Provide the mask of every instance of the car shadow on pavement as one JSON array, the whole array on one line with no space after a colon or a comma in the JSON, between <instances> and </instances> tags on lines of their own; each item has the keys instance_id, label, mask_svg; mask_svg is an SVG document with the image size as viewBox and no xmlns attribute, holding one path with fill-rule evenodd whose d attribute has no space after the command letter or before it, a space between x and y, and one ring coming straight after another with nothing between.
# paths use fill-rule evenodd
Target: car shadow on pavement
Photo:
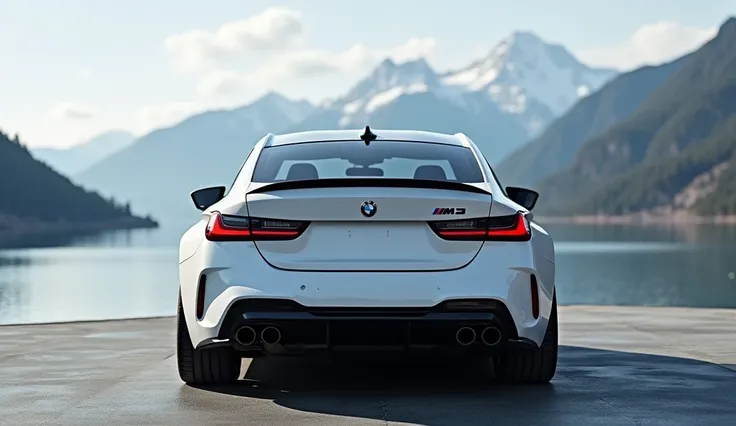
<instances>
[{"instance_id":1,"label":"car shadow on pavement","mask_svg":"<svg viewBox=\"0 0 736 426\"><path fill-rule=\"evenodd\" d=\"M285 358L257 359L252 361L238 385L200 388L192 391L270 400L277 405L294 410L347 417L428 425L523 424L573 424L596 425L647 423L658 424L731 424L736 415L736 372L721 366L692 359L566 346L561 348L557 374L550 385L509 385L494 382L491 363L432 357L411 357L385 354L372 356Z\"/></svg>"}]
</instances>

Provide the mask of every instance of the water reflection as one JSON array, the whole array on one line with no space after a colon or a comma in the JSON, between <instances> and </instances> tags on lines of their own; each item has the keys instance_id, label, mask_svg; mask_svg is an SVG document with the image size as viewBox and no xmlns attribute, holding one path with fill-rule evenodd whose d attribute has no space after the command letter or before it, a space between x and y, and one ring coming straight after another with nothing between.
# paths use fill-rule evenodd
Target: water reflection
<instances>
[{"instance_id":1,"label":"water reflection","mask_svg":"<svg viewBox=\"0 0 736 426\"><path fill-rule=\"evenodd\" d=\"M0 324L104 319L146 316L170 315L175 312L178 279L177 246L181 233L190 225L183 224L154 230L140 230L75 236L65 241L64 246L54 246L59 240L36 241L33 248L0 249ZM707 225L688 226L564 225L546 225L556 242L558 300L563 304L613 304L722 307L736 308L736 275L728 275L736 271L736 227Z\"/></svg>"},{"instance_id":2,"label":"water reflection","mask_svg":"<svg viewBox=\"0 0 736 426\"><path fill-rule=\"evenodd\" d=\"M562 241L555 244L555 251L558 256L562 254L580 254L623 253L656 252L683 251L696 251L708 246L705 246L695 244L677 243L639 242L630 242L626 241L618 242L580 242Z\"/></svg>"},{"instance_id":3,"label":"water reflection","mask_svg":"<svg viewBox=\"0 0 736 426\"><path fill-rule=\"evenodd\" d=\"M672 225L650 226L628 225L548 225L547 228L556 239L557 281L561 299L568 303L711 307L723 307L736 308L736 281L728 275L736 269L736 227L716 225Z\"/></svg>"},{"instance_id":4,"label":"water reflection","mask_svg":"<svg viewBox=\"0 0 736 426\"><path fill-rule=\"evenodd\" d=\"M545 229L547 229L557 242L628 242L651 243L683 243L732 244L736 243L736 226L731 225L687 224L633 225L616 224L606 225L549 224L545 224Z\"/></svg>"},{"instance_id":5,"label":"water reflection","mask_svg":"<svg viewBox=\"0 0 736 426\"><path fill-rule=\"evenodd\" d=\"M40 248L67 247L172 247L177 246L181 236L193 223L182 222L167 225L157 229L143 229L112 231L106 231L95 233L62 234L42 236L27 236L21 239L13 240L0 240L0 253L4 250Z\"/></svg>"},{"instance_id":6,"label":"water reflection","mask_svg":"<svg viewBox=\"0 0 736 426\"><path fill-rule=\"evenodd\" d=\"M175 306L178 277L176 248L65 247L6 251L0 252L0 309L0 323L49 322L71 320L92 320L147 316L170 315Z\"/></svg>"}]
</instances>

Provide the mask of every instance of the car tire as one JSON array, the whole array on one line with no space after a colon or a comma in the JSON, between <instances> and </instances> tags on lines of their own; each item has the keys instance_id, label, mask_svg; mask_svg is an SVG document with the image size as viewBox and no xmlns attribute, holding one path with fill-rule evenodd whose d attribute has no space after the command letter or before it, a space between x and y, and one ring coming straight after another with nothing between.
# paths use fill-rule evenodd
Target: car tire
<instances>
[{"instance_id":1,"label":"car tire","mask_svg":"<svg viewBox=\"0 0 736 426\"><path fill-rule=\"evenodd\" d=\"M240 373L241 358L232 347L220 347L195 349L192 344L183 311L181 298L180 294L178 302L177 329L177 362L179 377L186 383L190 385L204 385L232 383L238 380Z\"/></svg>"},{"instance_id":2,"label":"car tire","mask_svg":"<svg viewBox=\"0 0 736 426\"><path fill-rule=\"evenodd\" d=\"M553 298L552 308L546 332L541 346L537 349L516 349L494 356L494 372L497 380L504 382L542 384L550 382L556 373L558 354L558 323L556 294Z\"/></svg>"}]
</instances>

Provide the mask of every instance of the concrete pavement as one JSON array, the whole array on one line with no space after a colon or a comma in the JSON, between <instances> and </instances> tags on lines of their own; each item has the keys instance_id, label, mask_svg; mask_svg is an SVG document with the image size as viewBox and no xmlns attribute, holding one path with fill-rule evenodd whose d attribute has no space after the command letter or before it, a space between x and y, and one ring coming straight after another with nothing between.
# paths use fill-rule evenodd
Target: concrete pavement
<instances>
[{"instance_id":1,"label":"concrete pavement","mask_svg":"<svg viewBox=\"0 0 736 426\"><path fill-rule=\"evenodd\" d=\"M0 327L0 425L168 425L172 424L309 425L410 424L433 425L669 425L736 425L736 310L714 310L626 307L561 307L561 350L558 372L551 386L513 386L493 384L490 371L483 366L433 359L414 359L385 355L334 363L323 357L244 361L244 380L236 386L213 389L198 389L185 386L177 377L174 350L174 318L83 323Z\"/></svg>"}]
</instances>

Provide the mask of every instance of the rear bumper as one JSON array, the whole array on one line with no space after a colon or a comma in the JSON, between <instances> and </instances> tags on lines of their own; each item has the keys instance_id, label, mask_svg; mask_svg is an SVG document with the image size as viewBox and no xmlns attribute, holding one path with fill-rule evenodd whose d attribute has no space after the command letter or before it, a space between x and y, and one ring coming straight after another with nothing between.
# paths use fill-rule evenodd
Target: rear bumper
<instances>
[{"instance_id":1,"label":"rear bumper","mask_svg":"<svg viewBox=\"0 0 736 426\"><path fill-rule=\"evenodd\" d=\"M344 324L357 335L364 332L366 323L373 323L370 327L386 330L416 330L420 325L440 322L453 329L464 322L498 320L499 312L491 311L495 318L467 312L449 315L435 311L443 302L470 299L479 299L497 302L508 314L503 327L509 327L510 338L541 345L551 309L554 287L554 265L542 257L534 254L530 243L486 243L472 263L461 269L435 272L300 272L280 270L265 264L253 244L214 243L203 241L194 253L180 263L180 288L185 316L193 346L198 347L231 338L233 317L256 323L304 324L297 334L307 334L307 322L313 330L331 331L330 337L319 344L328 347L333 346L333 325L341 329ZM242 304L260 300L281 300L302 307L285 314L282 309L245 310ZM539 286L539 314L536 318L532 312L530 281L532 275L536 276ZM203 316L198 319L195 311L199 282L203 275L206 279ZM414 316L394 316L400 310L414 310ZM376 314L366 318L363 314L371 310ZM342 317L334 314L341 310L345 313ZM331 310L332 316L324 315Z\"/></svg>"}]
</instances>

